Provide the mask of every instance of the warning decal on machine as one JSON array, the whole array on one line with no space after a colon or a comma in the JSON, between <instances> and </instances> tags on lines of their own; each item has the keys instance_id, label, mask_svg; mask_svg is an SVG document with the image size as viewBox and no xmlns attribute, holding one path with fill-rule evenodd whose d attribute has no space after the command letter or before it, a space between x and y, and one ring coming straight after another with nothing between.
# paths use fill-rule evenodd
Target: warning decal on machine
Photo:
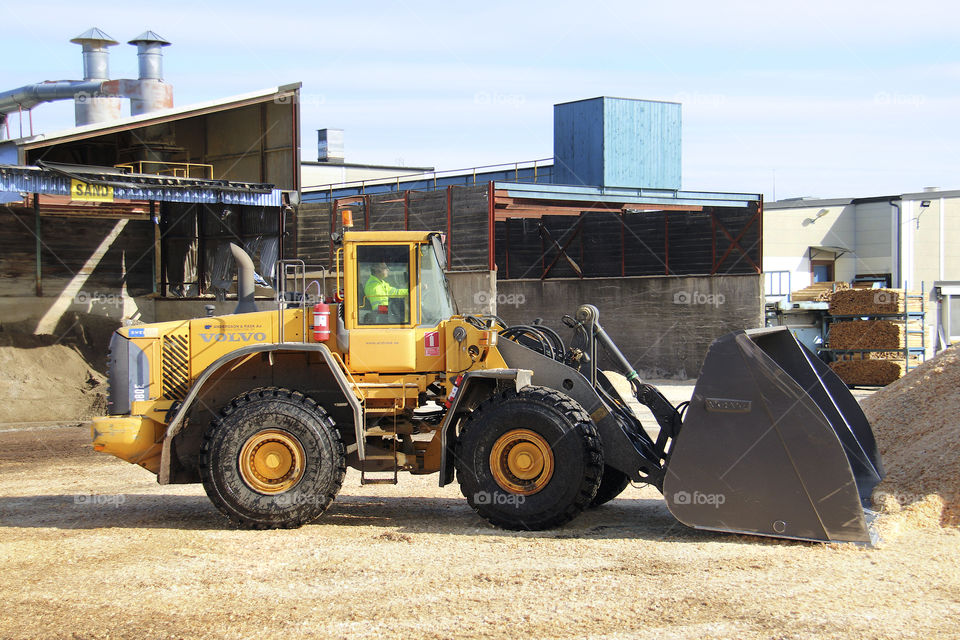
<instances>
[{"instance_id":1,"label":"warning decal on machine","mask_svg":"<svg viewBox=\"0 0 960 640\"><path fill-rule=\"evenodd\" d=\"M425 356L432 357L440 356L440 350L439 331L432 331L424 333L424 342Z\"/></svg>"}]
</instances>

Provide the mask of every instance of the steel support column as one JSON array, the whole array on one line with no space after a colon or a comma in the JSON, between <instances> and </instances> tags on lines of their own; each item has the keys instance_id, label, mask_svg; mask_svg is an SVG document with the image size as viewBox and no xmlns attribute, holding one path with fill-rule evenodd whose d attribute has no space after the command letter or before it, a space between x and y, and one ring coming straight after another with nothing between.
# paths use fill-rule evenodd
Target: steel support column
<instances>
[{"instance_id":1,"label":"steel support column","mask_svg":"<svg viewBox=\"0 0 960 640\"><path fill-rule=\"evenodd\" d=\"M33 205L35 221L36 266L36 275L35 292L37 297L42 297L43 293L42 288L42 251L41 228L39 201L39 193L33 193Z\"/></svg>"}]
</instances>

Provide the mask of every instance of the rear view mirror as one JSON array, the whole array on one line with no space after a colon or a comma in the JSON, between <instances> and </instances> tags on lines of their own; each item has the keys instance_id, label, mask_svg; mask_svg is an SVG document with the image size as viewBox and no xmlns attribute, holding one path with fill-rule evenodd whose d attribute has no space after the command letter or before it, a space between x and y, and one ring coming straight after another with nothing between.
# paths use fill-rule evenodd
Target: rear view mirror
<instances>
[{"instance_id":1,"label":"rear view mirror","mask_svg":"<svg viewBox=\"0 0 960 640\"><path fill-rule=\"evenodd\" d=\"M445 271L447 266L445 249L440 234L431 234L429 237L435 254L441 269Z\"/></svg>"}]
</instances>

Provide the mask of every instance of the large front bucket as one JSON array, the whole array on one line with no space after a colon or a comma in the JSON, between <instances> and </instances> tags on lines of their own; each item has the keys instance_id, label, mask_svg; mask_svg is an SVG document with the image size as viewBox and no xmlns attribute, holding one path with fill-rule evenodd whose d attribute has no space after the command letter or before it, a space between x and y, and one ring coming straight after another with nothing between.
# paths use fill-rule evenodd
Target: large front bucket
<instances>
[{"instance_id":1,"label":"large front bucket","mask_svg":"<svg viewBox=\"0 0 960 640\"><path fill-rule=\"evenodd\" d=\"M844 383L818 358L799 343L786 327L735 332L717 339L709 349L681 429L672 447L662 491L672 514L683 523L696 528L810 540L873 543L863 507L869 504L871 491L884 475L870 424Z\"/></svg>"}]
</instances>

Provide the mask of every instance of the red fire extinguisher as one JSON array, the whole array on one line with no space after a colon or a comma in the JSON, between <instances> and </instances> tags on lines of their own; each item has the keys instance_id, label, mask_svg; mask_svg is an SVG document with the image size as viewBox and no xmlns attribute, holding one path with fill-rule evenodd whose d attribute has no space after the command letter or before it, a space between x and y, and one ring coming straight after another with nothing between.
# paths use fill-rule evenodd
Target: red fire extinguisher
<instances>
[{"instance_id":1,"label":"red fire extinguisher","mask_svg":"<svg viewBox=\"0 0 960 640\"><path fill-rule=\"evenodd\" d=\"M324 302L319 302L313 306L313 323L312 327L314 340L320 342L327 341L330 337L330 305Z\"/></svg>"},{"instance_id":2,"label":"red fire extinguisher","mask_svg":"<svg viewBox=\"0 0 960 640\"><path fill-rule=\"evenodd\" d=\"M452 405L458 394L461 384L463 380L464 376L462 375L458 375L450 392L444 403L446 408L449 409Z\"/></svg>"}]
</instances>

